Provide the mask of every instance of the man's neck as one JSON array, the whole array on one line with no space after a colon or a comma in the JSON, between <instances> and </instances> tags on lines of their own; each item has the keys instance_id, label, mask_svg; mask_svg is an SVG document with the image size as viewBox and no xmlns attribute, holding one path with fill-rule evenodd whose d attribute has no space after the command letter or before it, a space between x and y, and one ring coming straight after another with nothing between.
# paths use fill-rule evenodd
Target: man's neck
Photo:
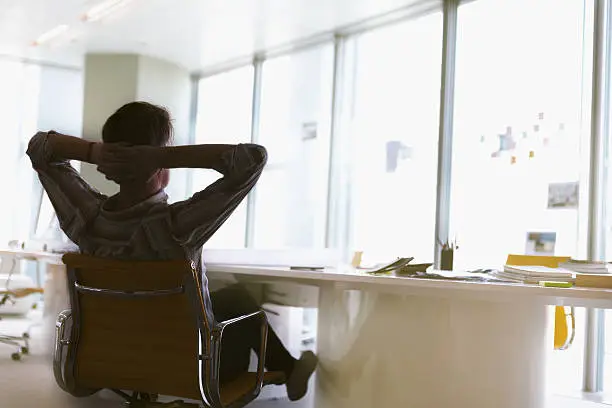
<instances>
[{"instance_id":1,"label":"man's neck","mask_svg":"<svg viewBox=\"0 0 612 408\"><path fill-rule=\"evenodd\" d=\"M148 188L140 189L131 188L128 186L121 186L119 193L114 196L113 195L112 210L121 210L129 208L142 202L159 192L159 189Z\"/></svg>"}]
</instances>

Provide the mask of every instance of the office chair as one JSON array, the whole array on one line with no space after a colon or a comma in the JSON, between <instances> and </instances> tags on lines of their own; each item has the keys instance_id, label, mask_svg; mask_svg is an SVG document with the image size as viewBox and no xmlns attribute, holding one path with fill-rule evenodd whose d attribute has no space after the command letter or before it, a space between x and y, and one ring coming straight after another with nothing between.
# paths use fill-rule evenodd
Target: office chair
<instances>
[{"instance_id":1,"label":"office chair","mask_svg":"<svg viewBox=\"0 0 612 408\"><path fill-rule=\"evenodd\" d=\"M35 302L30 300L30 295L43 293L42 288L35 287L31 279L23 275L17 273L18 260L13 257L3 256L0 268L0 321L5 315L18 316L24 316L35 306ZM20 335L8 334L4 334L0 333L0 343L14 347L14 351L11 355L12 359L18 361L25 355L29 353L30 327Z\"/></svg>"},{"instance_id":2,"label":"office chair","mask_svg":"<svg viewBox=\"0 0 612 408\"><path fill-rule=\"evenodd\" d=\"M217 323L210 309L209 294L202 287L194 264L186 261L123 261L103 259L77 254L67 254L62 257L67 269L71 309L60 313L56 325L54 359L53 365L56 381L62 389L76 397L91 395L102 389L109 389L124 398L128 407L137 408L164 406L171 407L186 407L241 408L257 397L263 385L285 383L284 374L277 372L264 372L264 365L268 325L265 313L262 311ZM252 319L261 323L262 343L256 372L245 372L233 382L223 383L219 379L220 355L224 333ZM164 404L156 401L158 394L199 401L195 404L179 400Z\"/></svg>"}]
</instances>

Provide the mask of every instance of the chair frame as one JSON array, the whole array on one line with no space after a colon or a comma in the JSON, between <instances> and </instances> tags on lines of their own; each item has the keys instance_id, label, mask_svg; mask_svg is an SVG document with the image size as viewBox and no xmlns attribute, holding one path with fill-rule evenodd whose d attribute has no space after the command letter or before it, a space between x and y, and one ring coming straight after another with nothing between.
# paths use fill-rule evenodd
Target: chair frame
<instances>
[{"instance_id":1,"label":"chair frame","mask_svg":"<svg viewBox=\"0 0 612 408\"><path fill-rule=\"evenodd\" d=\"M29 354L29 344L30 336L27 331L20 336L0 335L0 343L15 347L16 351L11 354L11 358L16 361L20 360L22 356Z\"/></svg>"},{"instance_id":2,"label":"chair frame","mask_svg":"<svg viewBox=\"0 0 612 408\"><path fill-rule=\"evenodd\" d=\"M53 368L56 381L63 390L77 397L89 396L100 390L82 389L76 386L75 375L76 356L78 352L80 325L80 307L78 293L85 293L93 295L132 298L162 296L185 293L190 301L194 315L194 330L198 330L198 355L193 356L198 362L198 380L202 405L211 408L239 408L247 404L258 396L263 385L265 356L268 322L264 310L218 323L210 320L207 313L205 299L209 294L202 288L194 262L186 263L185 270L191 272L185 274L182 286L173 289L138 291L113 290L83 286L77 280L78 267L71 267L71 257L83 255L67 254L63 258L67 268L71 309L61 312L58 316L55 329L55 344L53 356ZM219 371L224 329L252 319L260 320L262 338L254 388L248 393L225 405L221 401ZM119 390L112 390L126 399L128 406L136 407L157 406L151 395L135 393L131 396ZM72 328L68 331L68 324L72 324Z\"/></svg>"},{"instance_id":3,"label":"chair frame","mask_svg":"<svg viewBox=\"0 0 612 408\"><path fill-rule=\"evenodd\" d=\"M30 329L37 324L33 324L28 327L25 332L18 336L4 334L0 334L0 344L4 344L15 347L16 351L11 354L11 358L16 361L19 361L23 355L29 354ZM4 289L0 289L0 308L7 302L9 302L13 299L17 299L23 296L11 291L8 287ZM7 274L9 283L11 278L15 273L15 269L17 265L17 259L14 257L10 257L12 263L10 269ZM30 288L23 288L28 290L32 289L32 293L43 292L37 287L36 289ZM1 321L4 317L0 317Z\"/></svg>"}]
</instances>

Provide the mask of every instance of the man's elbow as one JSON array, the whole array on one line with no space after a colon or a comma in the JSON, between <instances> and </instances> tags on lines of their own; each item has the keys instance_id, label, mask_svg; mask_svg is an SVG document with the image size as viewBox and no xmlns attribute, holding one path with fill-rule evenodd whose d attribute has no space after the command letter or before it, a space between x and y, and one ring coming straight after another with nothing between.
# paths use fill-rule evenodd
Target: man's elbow
<instances>
[{"instance_id":1,"label":"man's elbow","mask_svg":"<svg viewBox=\"0 0 612 408\"><path fill-rule=\"evenodd\" d=\"M46 164L48 155L45 154L47 141L47 133L43 132L37 132L30 140L26 152L31 161L33 167L36 168Z\"/></svg>"},{"instance_id":2,"label":"man's elbow","mask_svg":"<svg viewBox=\"0 0 612 408\"><path fill-rule=\"evenodd\" d=\"M266 165L268 156L266 148L262 146L257 144L248 143L240 145L241 151L241 155L242 166L246 166L250 168L262 169Z\"/></svg>"},{"instance_id":3,"label":"man's elbow","mask_svg":"<svg viewBox=\"0 0 612 408\"><path fill-rule=\"evenodd\" d=\"M259 166L264 167L267 162L268 156L268 155L267 151L265 147L257 144L251 144L253 151L252 155L254 156L256 162Z\"/></svg>"}]
</instances>

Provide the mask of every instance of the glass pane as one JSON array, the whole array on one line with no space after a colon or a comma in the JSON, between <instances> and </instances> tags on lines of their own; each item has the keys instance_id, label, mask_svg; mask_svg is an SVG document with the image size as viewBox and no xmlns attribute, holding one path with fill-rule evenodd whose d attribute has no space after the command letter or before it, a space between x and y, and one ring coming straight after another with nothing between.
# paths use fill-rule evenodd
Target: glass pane
<instances>
[{"instance_id":1,"label":"glass pane","mask_svg":"<svg viewBox=\"0 0 612 408\"><path fill-rule=\"evenodd\" d=\"M241 68L201 79L199 84L196 131L196 144L209 143L233 144L250 142L251 134L252 101L253 91L253 66ZM225 223L204 246L208 248L223 248L228 249L243 248L245 244L247 209L247 200L245 199ZM192 170L193 193L203 189L218 179L221 175L211 170Z\"/></svg>"},{"instance_id":2,"label":"glass pane","mask_svg":"<svg viewBox=\"0 0 612 408\"><path fill-rule=\"evenodd\" d=\"M605 139L604 162L602 165L604 169L603 179L604 189L602 193L603 203L604 208L603 225L598 226L603 233L604 251L605 260L609 261L612 260L612 171L610 165L612 158L612 128L608 124L607 134ZM606 403L612 403L612 310L608 309L604 311L603 329L604 339L603 344L598 349L599 353L598 357L603 364L603 383L604 399ZM608 91L607 96L607 118L609 122L612 112L612 95ZM612 77L612 66L608 63L607 79L609 88Z\"/></svg>"},{"instance_id":3,"label":"glass pane","mask_svg":"<svg viewBox=\"0 0 612 408\"><path fill-rule=\"evenodd\" d=\"M265 61L263 67L260 127L258 142L268 149L269 156L268 165L256 190L253 245L257 248L321 248L325 246L326 211L327 205L331 107L333 70L333 48L331 44Z\"/></svg>"},{"instance_id":4,"label":"glass pane","mask_svg":"<svg viewBox=\"0 0 612 408\"><path fill-rule=\"evenodd\" d=\"M599 358L603 359L603 390L606 396L606 402L612 402L612 395L609 394L612 390L612 333L611 335L612 327L612 310L608 309L604 311L604 320L603 324L604 336L604 342L603 346L599 348L600 352ZM607 259L611 259L608 252Z\"/></svg>"},{"instance_id":5,"label":"glass pane","mask_svg":"<svg viewBox=\"0 0 612 408\"><path fill-rule=\"evenodd\" d=\"M576 396L582 389L585 342L586 318L586 308L578 307L574 310L575 316L575 336L571 344L567 349L561 350L554 350L554 347L550 347L547 362L547 386L550 393L556 395ZM553 333L555 318L555 307L549 307L549 330ZM570 313L569 306L564 312ZM571 321L568 325L569 330L571 330Z\"/></svg>"},{"instance_id":6,"label":"glass pane","mask_svg":"<svg viewBox=\"0 0 612 408\"><path fill-rule=\"evenodd\" d=\"M422 261L433 261L435 222L437 170L438 126L441 70L442 13L436 12L422 17L361 35L351 41L355 54L352 112L348 127L348 147L352 153L350 161L350 197L349 248L364 251L364 261L382 261L401 256L413 256Z\"/></svg>"},{"instance_id":7,"label":"glass pane","mask_svg":"<svg viewBox=\"0 0 612 408\"><path fill-rule=\"evenodd\" d=\"M585 3L580 0L557 1L553 0L481 0L463 5L459 9L453 151L451 225L460 248L455 254L455 267L468 268L503 265L508 253L552 254L579 257L586 256L586 225L589 128L588 124L590 71L587 65L593 47L586 42L592 29L592 17L585 19ZM545 236L551 236L549 242L542 241Z\"/></svg>"},{"instance_id":8,"label":"glass pane","mask_svg":"<svg viewBox=\"0 0 612 408\"><path fill-rule=\"evenodd\" d=\"M462 5L459 9L451 193L451 231L459 246L455 254L455 268L501 267L509 254L561 255L581 258L586 256L590 93L593 15L582 0L480 0ZM548 382L553 393L575 393L581 389L584 346L585 318L584 309L577 309L575 341L566 351L549 349Z\"/></svg>"},{"instance_id":9,"label":"glass pane","mask_svg":"<svg viewBox=\"0 0 612 408\"><path fill-rule=\"evenodd\" d=\"M254 222L254 230L256 239L255 244L258 248L282 248L286 246L284 243L289 241L292 235L286 227L289 209L288 194L278 194L279 191L283 191L286 187L288 180L288 172L281 170L268 170L264 172L256 187L257 191L256 214ZM308 226L312 227L312 223Z\"/></svg>"},{"instance_id":10,"label":"glass pane","mask_svg":"<svg viewBox=\"0 0 612 408\"><path fill-rule=\"evenodd\" d=\"M5 215L0 220L0 243L6 245L9 240L18 239L23 240L27 239L32 225L31 208L22 204L32 201L32 187L35 177L29 159L25 154L27 147L27 143L36 131L38 119L38 99L40 72L40 67L9 61L0 61L0 127L3 131L2 144L0 151L0 172L5 175L0 182L0 188L5 198L0 205L0 212Z\"/></svg>"}]
</instances>

